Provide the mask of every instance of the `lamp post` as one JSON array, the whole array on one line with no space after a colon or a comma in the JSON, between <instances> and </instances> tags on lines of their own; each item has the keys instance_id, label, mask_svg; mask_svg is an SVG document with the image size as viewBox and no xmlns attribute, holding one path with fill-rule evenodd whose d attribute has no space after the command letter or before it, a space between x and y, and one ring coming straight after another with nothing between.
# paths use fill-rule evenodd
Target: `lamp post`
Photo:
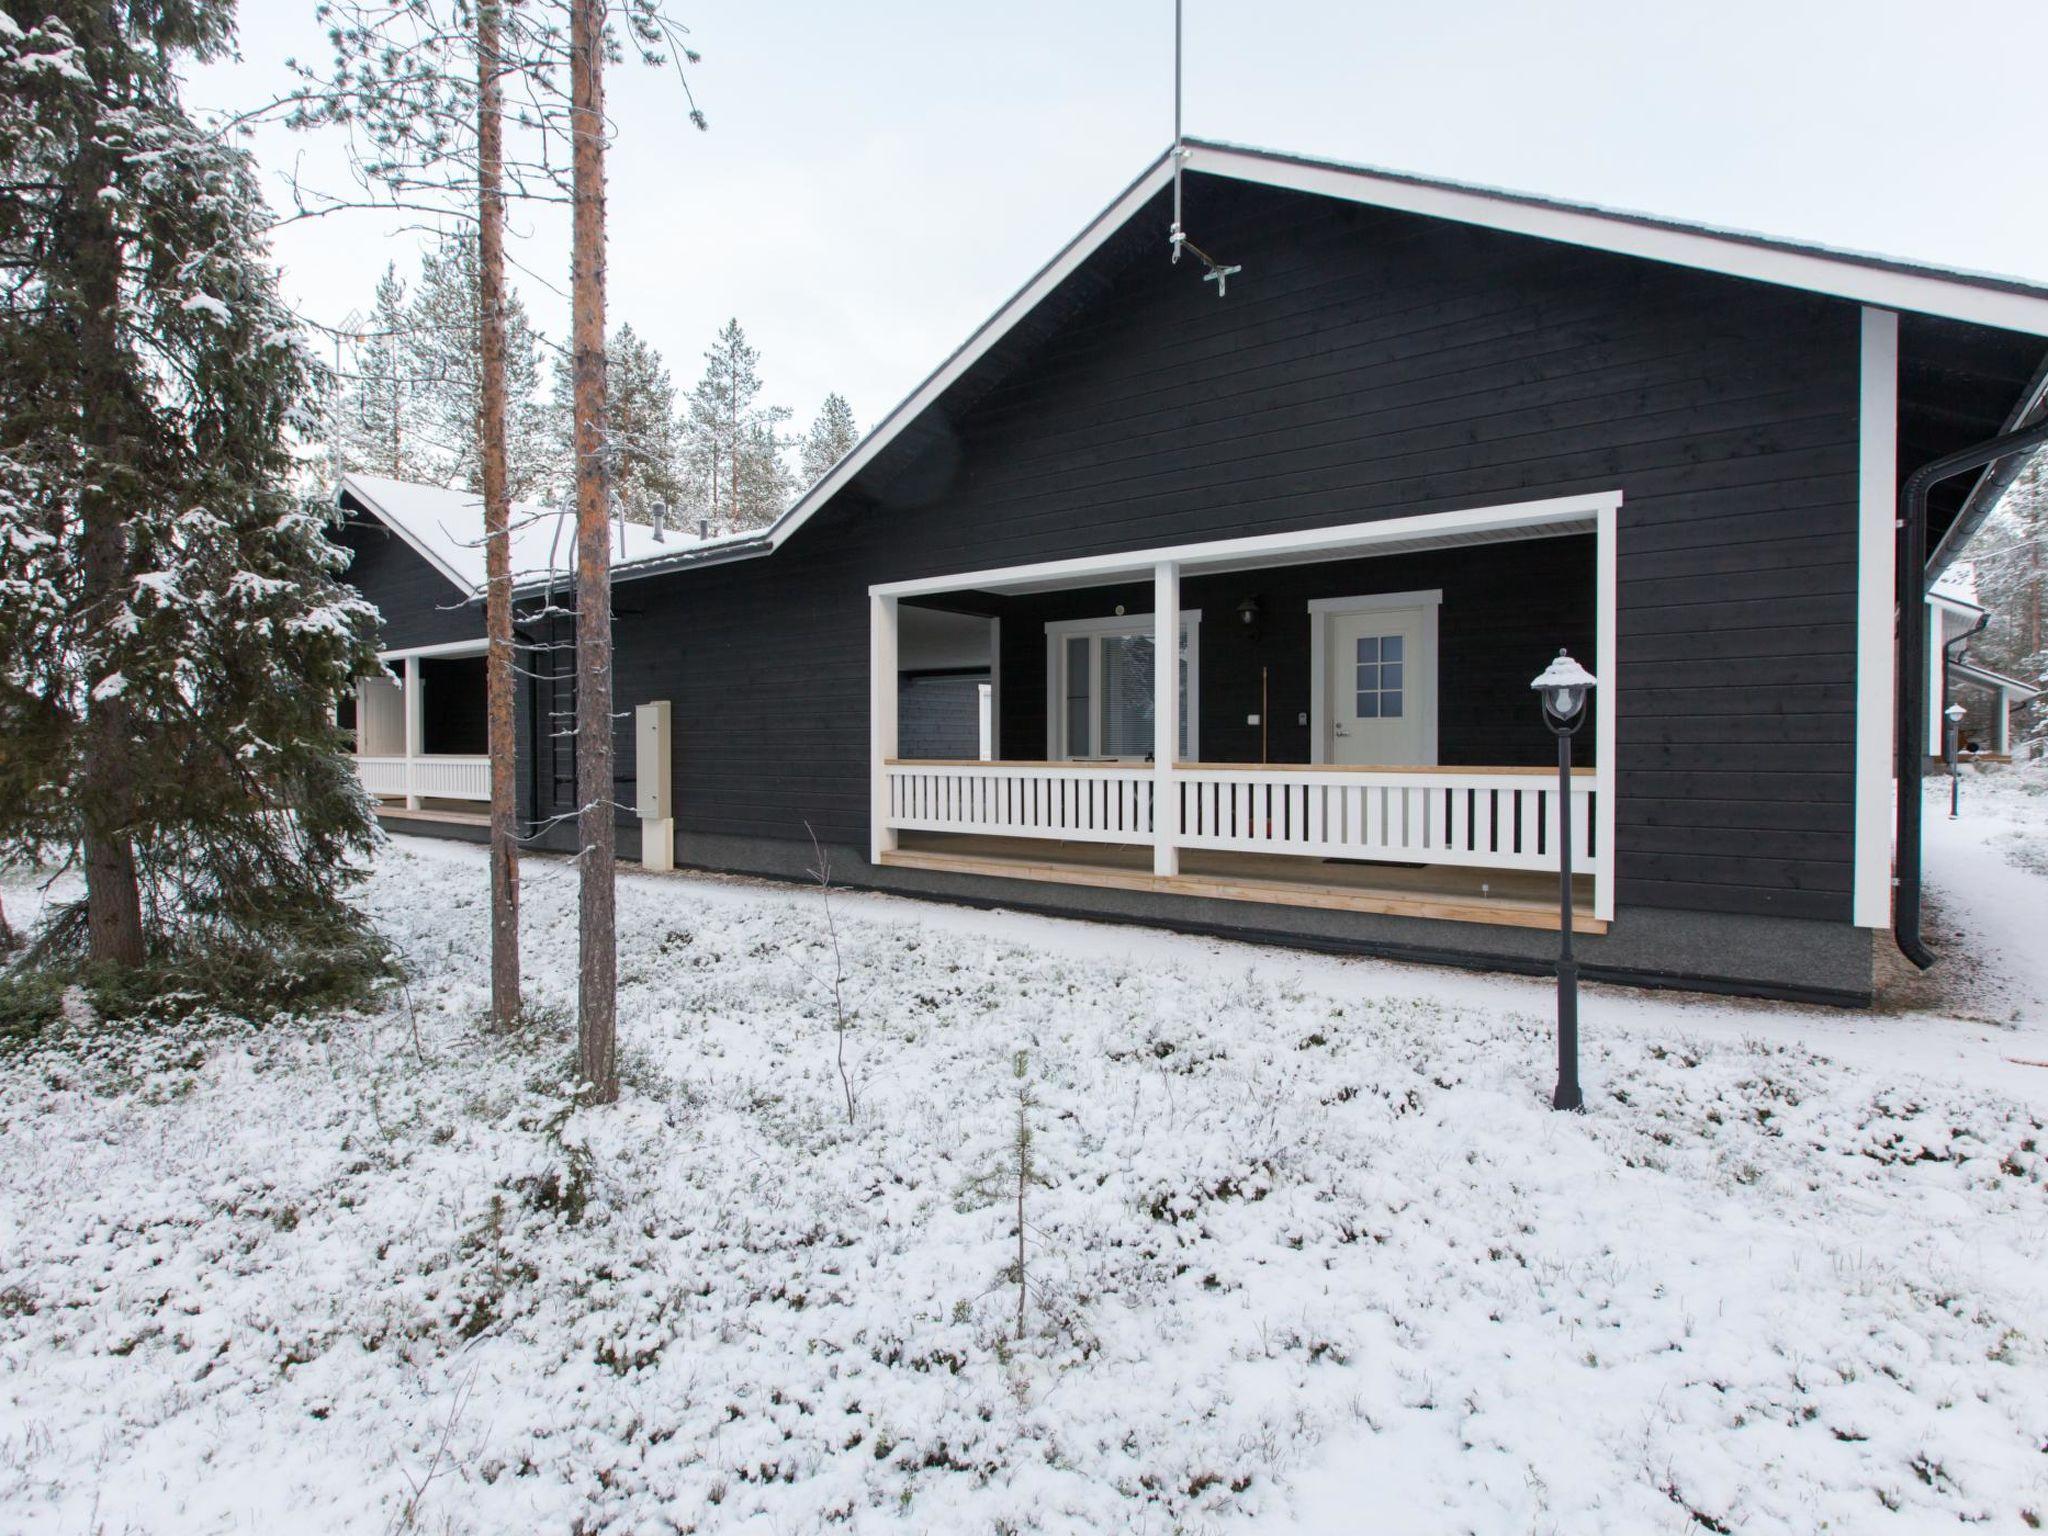
<instances>
[{"instance_id":1,"label":"lamp post","mask_svg":"<svg viewBox=\"0 0 2048 1536\"><path fill-rule=\"evenodd\" d=\"M1959 702L1952 702L1943 712L1945 723L1945 757L1951 780L1951 803L1950 820L1959 818L1959 747L1960 725L1966 712Z\"/></svg>"},{"instance_id":2,"label":"lamp post","mask_svg":"<svg viewBox=\"0 0 2048 1536\"><path fill-rule=\"evenodd\" d=\"M1572 833L1571 810L1572 737L1584 722L1587 702L1597 680L1563 650L1530 685L1539 695L1544 721L1558 741L1558 853L1560 873L1560 941L1557 967L1558 1077L1552 1100L1554 1110L1581 1110L1584 1104L1578 1077L1577 972L1573 950Z\"/></svg>"}]
</instances>

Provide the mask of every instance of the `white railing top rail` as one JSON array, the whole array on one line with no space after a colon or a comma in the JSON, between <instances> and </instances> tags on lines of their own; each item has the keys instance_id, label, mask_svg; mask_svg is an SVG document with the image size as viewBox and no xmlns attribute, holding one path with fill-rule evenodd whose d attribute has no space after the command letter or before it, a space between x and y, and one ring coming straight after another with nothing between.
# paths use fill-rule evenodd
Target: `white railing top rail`
<instances>
[{"instance_id":1,"label":"white railing top rail","mask_svg":"<svg viewBox=\"0 0 2048 1536\"><path fill-rule=\"evenodd\" d=\"M1454 776L1495 777L1499 776L1555 778L1558 770L1553 766L1493 765L1367 765L1200 762L1176 761L1175 772L1210 774L1426 775L1437 778ZM1062 769L1122 769L1154 773L1156 765L1145 759L1011 760L885 758L886 768L949 770ZM1573 780L1594 778L1598 769L1581 765L1572 769Z\"/></svg>"}]
</instances>

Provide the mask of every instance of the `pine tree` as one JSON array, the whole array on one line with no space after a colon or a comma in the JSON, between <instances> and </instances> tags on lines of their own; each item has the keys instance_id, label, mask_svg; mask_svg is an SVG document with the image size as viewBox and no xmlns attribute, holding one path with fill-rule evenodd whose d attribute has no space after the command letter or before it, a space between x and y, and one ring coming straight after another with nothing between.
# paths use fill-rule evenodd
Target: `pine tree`
<instances>
[{"instance_id":1,"label":"pine tree","mask_svg":"<svg viewBox=\"0 0 2048 1536\"><path fill-rule=\"evenodd\" d=\"M760 404L759 357L736 318L729 321L705 355L706 369L691 394L685 423L692 479L713 527L723 532L765 526L784 510L792 495L792 478L781 456L786 443L780 429L791 414L787 408Z\"/></svg>"},{"instance_id":2,"label":"pine tree","mask_svg":"<svg viewBox=\"0 0 2048 1536\"><path fill-rule=\"evenodd\" d=\"M478 424L482 398L479 243L472 230L446 238L423 257L420 282L409 316L420 363L423 461L431 466L431 479L481 491L482 463ZM558 444L551 429L550 413L540 398L540 341L517 294L508 293L505 306L506 457L510 494L515 498L548 492L557 469Z\"/></svg>"},{"instance_id":3,"label":"pine tree","mask_svg":"<svg viewBox=\"0 0 2048 1536\"><path fill-rule=\"evenodd\" d=\"M630 521L648 523L655 500L677 509L690 498L691 490L680 437L675 390L668 370L658 351L636 334L629 322L614 332L607 349L606 406L612 495L616 511ZM573 459L573 372L567 359L558 357L554 369L554 411L559 457L565 464Z\"/></svg>"},{"instance_id":4,"label":"pine tree","mask_svg":"<svg viewBox=\"0 0 2048 1536\"><path fill-rule=\"evenodd\" d=\"M407 480L426 478L434 467L422 460L418 432L420 365L405 284L392 261L379 279L371 311L353 355L352 376L344 381L335 409L342 462L345 469Z\"/></svg>"},{"instance_id":5,"label":"pine tree","mask_svg":"<svg viewBox=\"0 0 2048 1536\"><path fill-rule=\"evenodd\" d=\"M0 777L0 853L35 858L83 847L84 907L44 937L46 952L72 942L111 970L240 942L244 953L278 953L284 933L352 923L337 894L375 830L332 718L337 698L375 663L373 609L336 583L345 556L325 535L325 517L291 492L294 441L318 442L318 369L280 295L262 243L266 217L247 157L191 122L179 98L178 67L222 54L231 43L231 8L212 0L162 7L109 7L92 0L47 0L32 27L0 26L0 173L11 188L0 217L0 454Z\"/></svg>"},{"instance_id":6,"label":"pine tree","mask_svg":"<svg viewBox=\"0 0 2048 1536\"><path fill-rule=\"evenodd\" d=\"M859 435L851 407L842 395L835 392L828 395L802 443L800 477L804 490L814 485L856 445Z\"/></svg>"},{"instance_id":7,"label":"pine tree","mask_svg":"<svg viewBox=\"0 0 2048 1536\"><path fill-rule=\"evenodd\" d=\"M2048 682L2048 458L2038 453L2020 470L1997 509L1962 554L1974 566L1980 599L1992 617L1986 631L1970 643L1971 654L1994 669L2038 685ZM2017 739L2032 740L2042 733L2047 712L2039 700L2015 713L2014 732Z\"/></svg>"}]
</instances>

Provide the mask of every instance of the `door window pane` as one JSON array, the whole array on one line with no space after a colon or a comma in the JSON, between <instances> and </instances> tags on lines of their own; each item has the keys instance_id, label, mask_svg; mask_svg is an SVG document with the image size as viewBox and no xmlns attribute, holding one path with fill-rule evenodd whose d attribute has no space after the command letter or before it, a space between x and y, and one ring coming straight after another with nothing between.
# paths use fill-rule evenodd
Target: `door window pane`
<instances>
[{"instance_id":1,"label":"door window pane","mask_svg":"<svg viewBox=\"0 0 2048 1536\"><path fill-rule=\"evenodd\" d=\"M1102 638L1103 708L1103 755L1117 757L1144 757L1152 752L1154 736L1153 726L1154 644L1150 636L1107 635Z\"/></svg>"},{"instance_id":2,"label":"door window pane","mask_svg":"<svg viewBox=\"0 0 2048 1536\"><path fill-rule=\"evenodd\" d=\"M1379 636L1362 636L1357 639L1354 683L1356 717L1362 720L1401 718L1403 713L1404 671L1403 657L1404 637L1398 634Z\"/></svg>"},{"instance_id":3,"label":"door window pane","mask_svg":"<svg viewBox=\"0 0 2048 1536\"><path fill-rule=\"evenodd\" d=\"M1092 713L1090 706L1090 644L1087 636L1073 636L1067 640L1065 671L1066 751L1069 757L1092 756L1090 724Z\"/></svg>"}]
</instances>

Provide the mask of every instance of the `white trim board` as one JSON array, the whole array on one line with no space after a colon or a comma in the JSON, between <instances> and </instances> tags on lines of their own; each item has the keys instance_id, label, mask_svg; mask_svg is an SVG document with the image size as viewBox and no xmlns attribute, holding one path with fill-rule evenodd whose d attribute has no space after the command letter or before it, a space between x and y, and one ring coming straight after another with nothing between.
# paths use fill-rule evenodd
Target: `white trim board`
<instances>
[{"instance_id":1,"label":"white trim board","mask_svg":"<svg viewBox=\"0 0 2048 1536\"><path fill-rule=\"evenodd\" d=\"M998 591L1042 587L1047 583L1085 583L1146 576L1162 560L1179 564L1184 576L1245 568L1247 562L1304 563L1320 558L1337 559L1419 539L1453 540L1471 534L1515 531L1594 532L1600 512L1620 506L1621 492L1615 491L1409 516L1268 535L1260 535L965 572L871 585L870 595L901 597L927 596L966 589Z\"/></svg>"},{"instance_id":2,"label":"white trim board","mask_svg":"<svg viewBox=\"0 0 2048 1536\"><path fill-rule=\"evenodd\" d=\"M1861 928L1882 928L1890 925L1893 836L1893 772L1896 672L1895 642L1898 314L1886 309L1864 308L1861 321L1856 699L1853 807L1852 923Z\"/></svg>"},{"instance_id":3,"label":"white trim board","mask_svg":"<svg viewBox=\"0 0 2048 1536\"><path fill-rule=\"evenodd\" d=\"M378 651L379 660L388 661L410 657L427 658L441 658L473 655L483 656L488 654L488 639L479 639L470 641L447 642L422 646L390 648Z\"/></svg>"},{"instance_id":4,"label":"white trim board","mask_svg":"<svg viewBox=\"0 0 2048 1536\"><path fill-rule=\"evenodd\" d=\"M1307 604L1310 622L1310 763L1319 765L1330 761L1330 721L1327 697L1329 657L1328 622L1329 616L1392 609L1424 609L1426 646L1419 678L1427 683L1422 695L1426 713L1423 722L1425 765L1439 763L1439 664L1441 588L1412 591L1311 599Z\"/></svg>"},{"instance_id":5,"label":"white trim board","mask_svg":"<svg viewBox=\"0 0 2048 1536\"><path fill-rule=\"evenodd\" d=\"M1731 230L1336 162L1285 156L1249 147L1200 141L1189 143L1185 169L1619 254L1866 303L2048 336L2048 288L2016 279L1965 272Z\"/></svg>"}]
</instances>

